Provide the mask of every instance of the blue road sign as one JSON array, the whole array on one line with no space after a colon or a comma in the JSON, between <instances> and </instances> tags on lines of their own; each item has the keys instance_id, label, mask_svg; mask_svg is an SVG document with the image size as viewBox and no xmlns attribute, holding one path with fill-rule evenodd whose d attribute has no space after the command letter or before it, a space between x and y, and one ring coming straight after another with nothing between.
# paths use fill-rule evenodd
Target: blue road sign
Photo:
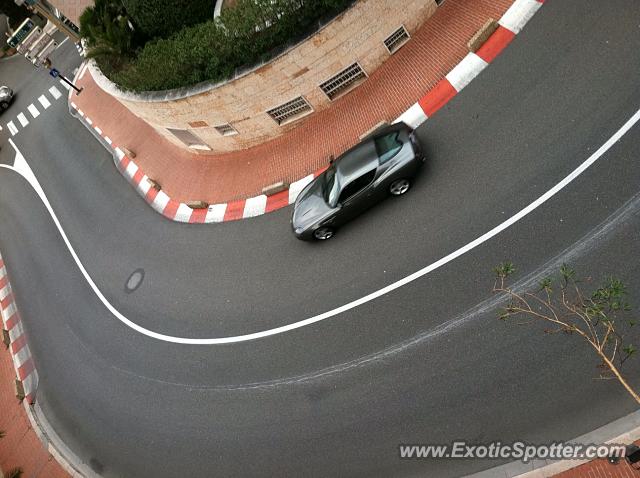
<instances>
[{"instance_id":1,"label":"blue road sign","mask_svg":"<svg viewBox=\"0 0 640 478\"><path fill-rule=\"evenodd\" d=\"M55 78L57 78L59 75L59 71L57 69L53 68L50 71L50 75Z\"/></svg>"}]
</instances>

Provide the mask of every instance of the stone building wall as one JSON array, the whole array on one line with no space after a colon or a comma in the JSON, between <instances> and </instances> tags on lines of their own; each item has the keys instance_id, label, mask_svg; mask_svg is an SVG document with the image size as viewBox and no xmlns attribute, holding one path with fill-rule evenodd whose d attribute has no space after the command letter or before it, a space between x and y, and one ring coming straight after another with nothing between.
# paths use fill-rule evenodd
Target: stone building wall
<instances>
[{"instance_id":1,"label":"stone building wall","mask_svg":"<svg viewBox=\"0 0 640 478\"><path fill-rule=\"evenodd\" d=\"M300 96L304 97L315 113L331 106L332 100L320 89L319 85L356 62L369 75L391 55L383 41L402 26L412 35L437 9L436 0L359 0L356 4L313 35L269 62L226 82L215 85L201 85L188 89L137 94L122 92L94 69L94 76L101 87L114 96L135 114L149 123L160 133L176 144L200 153L210 154L247 148L272 139L304 123L307 114L279 124L265 112ZM228 124L233 128L224 135L214 127Z\"/></svg>"}]
</instances>

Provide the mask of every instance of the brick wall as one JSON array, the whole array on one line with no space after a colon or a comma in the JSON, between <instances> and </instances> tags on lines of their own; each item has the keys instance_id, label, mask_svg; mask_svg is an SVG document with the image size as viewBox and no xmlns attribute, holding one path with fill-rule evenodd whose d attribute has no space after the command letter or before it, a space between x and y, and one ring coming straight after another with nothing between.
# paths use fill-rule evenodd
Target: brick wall
<instances>
[{"instance_id":1,"label":"brick wall","mask_svg":"<svg viewBox=\"0 0 640 478\"><path fill-rule=\"evenodd\" d=\"M149 123L161 134L176 144L186 148L167 128L187 130L196 135L214 153L248 148L274 138L304 123L305 117L279 126L265 111L302 95L316 112L330 107L331 101L317 85L357 61L368 75L380 66L391 55L382 42L403 24L411 35L436 11L436 0L360 0L350 9L331 22L318 32L274 60L235 79L194 94L176 94L180 99L169 100L114 94L118 99L135 114ZM229 123L239 133L231 136L223 136L213 127Z\"/></svg>"}]
</instances>

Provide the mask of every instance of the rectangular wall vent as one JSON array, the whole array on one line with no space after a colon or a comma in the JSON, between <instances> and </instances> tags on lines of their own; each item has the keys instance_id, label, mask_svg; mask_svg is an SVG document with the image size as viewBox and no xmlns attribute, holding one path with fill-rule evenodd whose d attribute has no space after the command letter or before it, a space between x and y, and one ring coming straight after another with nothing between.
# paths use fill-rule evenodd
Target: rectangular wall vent
<instances>
[{"instance_id":1,"label":"rectangular wall vent","mask_svg":"<svg viewBox=\"0 0 640 478\"><path fill-rule=\"evenodd\" d=\"M294 121L312 112L314 110L304 97L300 96L292 100L267 111L267 114L280 125Z\"/></svg>"},{"instance_id":2,"label":"rectangular wall vent","mask_svg":"<svg viewBox=\"0 0 640 478\"><path fill-rule=\"evenodd\" d=\"M237 130L234 127L227 123L228 124L224 124L220 125L214 127L219 134L223 136L230 136L238 134Z\"/></svg>"},{"instance_id":3,"label":"rectangular wall vent","mask_svg":"<svg viewBox=\"0 0 640 478\"><path fill-rule=\"evenodd\" d=\"M193 149L210 151L211 149L208 145L192 132L188 130L179 129L175 128L168 128L168 131L174 135L178 139L186 146Z\"/></svg>"},{"instance_id":4,"label":"rectangular wall vent","mask_svg":"<svg viewBox=\"0 0 640 478\"><path fill-rule=\"evenodd\" d=\"M383 41L385 46L391 54L395 53L399 49L410 39L409 33L403 25L399 28Z\"/></svg>"},{"instance_id":5,"label":"rectangular wall vent","mask_svg":"<svg viewBox=\"0 0 640 478\"><path fill-rule=\"evenodd\" d=\"M327 95L329 99L333 100L352 89L367 78L367 75L358 63L354 63L337 74L328 80L319 85L323 92Z\"/></svg>"}]
</instances>

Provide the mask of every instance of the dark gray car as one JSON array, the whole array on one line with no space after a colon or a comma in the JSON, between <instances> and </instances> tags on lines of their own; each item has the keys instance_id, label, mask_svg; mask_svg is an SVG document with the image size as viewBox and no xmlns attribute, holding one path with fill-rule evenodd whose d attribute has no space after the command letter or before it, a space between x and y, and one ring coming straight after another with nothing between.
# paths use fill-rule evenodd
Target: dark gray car
<instances>
[{"instance_id":1,"label":"dark gray car","mask_svg":"<svg viewBox=\"0 0 640 478\"><path fill-rule=\"evenodd\" d=\"M0 86L0 111L3 111L8 108L12 101L14 96L13 91L9 87L5 86Z\"/></svg>"},{"instance_id":2,"label":"dark gray car","mask_svg":"<svg viewBox=\"0 0 640 478\"><path fill-rule=\"evenodd\" d=\"M425 159L411 128L402 122L379 130L346 152L333 162L328 169L316 178L302 190L295 202L292 220L292 227L295 234L299 239L308 240L312 239L325 240L331 238L338 227L389 195L400 196L409 190L412 180L417 173Z\"/></svg>"}]
</instances>

